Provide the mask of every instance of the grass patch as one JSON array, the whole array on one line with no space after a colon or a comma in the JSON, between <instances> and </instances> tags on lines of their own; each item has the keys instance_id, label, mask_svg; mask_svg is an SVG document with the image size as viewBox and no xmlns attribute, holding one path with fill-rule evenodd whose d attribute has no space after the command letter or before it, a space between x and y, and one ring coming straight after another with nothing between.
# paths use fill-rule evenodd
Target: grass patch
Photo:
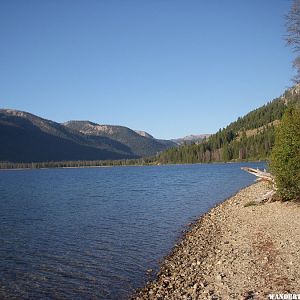
<instances>
[{"instance_id":1,"label":"grass patch","mask_svg":"<svg viewBox=\"0 0 300 300\"><path fill-rule=\"evenodd\" d=\"M245 203L244 207L256 206L257 204L257 202L255 201L248 201L250 202Z\"/></svg>"}]
</instances>

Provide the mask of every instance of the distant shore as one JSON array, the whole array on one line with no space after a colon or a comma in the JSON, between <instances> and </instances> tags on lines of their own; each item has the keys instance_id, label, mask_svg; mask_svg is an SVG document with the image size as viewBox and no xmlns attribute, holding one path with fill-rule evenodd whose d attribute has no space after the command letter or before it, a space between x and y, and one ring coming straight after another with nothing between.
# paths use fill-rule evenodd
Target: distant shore
<instances>
[{"instance_id":1,"label":"distant shore","mask_svg":"<svg viewBox=\"0 0 300 300\"><path fill-rule=\"evenodd\" d=\"M0 171L8 171L25 170L40 170L57 169L74 169L91 168L104 168L115 167L113 166L80 166L76 167L52 167L34 168L0 168ZM138 165L133 165L136 166Z\"/></svg>"},{"instance_id":2,"label":"distant shore","mask_svg":"<svg viewBox=\"0 0 300 300\"><path fill-rule=\"evenodd\" d=\"M175 246L172 253L165 259L155 280L136 292L132 299L240 299L268 299L268 294L287 293L300 293L300 221L300 205L293 202L276 202L260 204L255 204L255 200L261 197L269 188L267 184L260 182L245 188L204 215L195 223L179 244Z\"/></svg>"},{"instance_id":3,"label":"distant shore","mask_svg":"<svg viewBox=\"0 0 300 300\"><path fill-rule=\"evenodd\" d=\"M68 166L69 162L47 162L25 163L12 163L0 162L0 170L33 170L56 169L67 169L90 168L115 167L131 167L154 166L176 165L205 164L221 164L226 163L230 164L235 163L259 163L267 161L265 160L243 160L239 161L221 161L204 163L200 162L194 163L180 163L176 164L172 163L164 164L156 162L157 163L128 163L125 161L114 161L112 163L105 161L101 161L101 164L93 164L88 161L85 166L86 161L80 161L79 165L73 164L75 165Z\"/></svg>"}]
</instances>

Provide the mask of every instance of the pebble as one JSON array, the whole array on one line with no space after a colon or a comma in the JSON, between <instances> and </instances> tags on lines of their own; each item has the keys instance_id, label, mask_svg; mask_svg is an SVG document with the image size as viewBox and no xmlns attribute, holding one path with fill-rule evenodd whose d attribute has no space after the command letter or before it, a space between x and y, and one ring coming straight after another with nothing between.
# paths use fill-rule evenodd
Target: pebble
<instances>
[{"instance_id":1,"label":"pebble","mask_svg":"<svg viewBox=\"0 0 300 300\"><path fill-rule=\"evenodd\" d=\"M168 299L172 300L183 299L216 299L220 300L235 299L265 299L265 294L288 289L297 292L300 285L300 259L300 221L300 207L281 205L275 202L257 206L253 211L245 208L244 204L266 193L268 186L263 182L259 182L248 187L210 211L190 226L190 230L176 246L162 265L157 278L144 287L136 291L130 299Z\"/></svg>"}]
</instances>

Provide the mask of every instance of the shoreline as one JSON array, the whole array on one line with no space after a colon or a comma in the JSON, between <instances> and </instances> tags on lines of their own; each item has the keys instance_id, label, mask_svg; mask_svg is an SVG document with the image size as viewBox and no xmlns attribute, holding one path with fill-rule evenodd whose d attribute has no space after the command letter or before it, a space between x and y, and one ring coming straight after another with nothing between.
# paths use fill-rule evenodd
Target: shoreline
<instances>
[{"instance_id":1,"label":"shoreline","mask_svg":"<svg viewBox=\"0 0 300 300\"><path fill-rule=\"evenodd\" d=\"M276 202L253 205L255 201L268 190L268 185L263 182L259 182L242 189L238 193L222 202L203 215L191 225L188 231L184 233L181 240L174 247L169 255L165 257L159 271L154 279L135 292L130 299L216 299L268 299L268 295L274 293L300 293L300 271L298 267L300 263L300 221L300 205L294 202Z\"/></svg>"},{"instance_id":2,"label":"shoreline","mask_svg":"<svg viewBox=\"0 0 300 300\"><path fill-rule=\"evenodd\" d=\"M169 164L135 164L113 165L101 165L82 166L60 167L34 167L6 168L1 168L0 166L0 171L4 170L5 171L27 170L38 170L59 169L73 169L94 168L102 168L123 167L133 167L158 166L156 167L165 166L192 165L196 165L227 164L249 163L266 163L266 160L248 160L246 161L231 161L217 162L199 163L201 162L195 163L183 163L173 164L175 163Z\"/></svg>"}]
</instances>

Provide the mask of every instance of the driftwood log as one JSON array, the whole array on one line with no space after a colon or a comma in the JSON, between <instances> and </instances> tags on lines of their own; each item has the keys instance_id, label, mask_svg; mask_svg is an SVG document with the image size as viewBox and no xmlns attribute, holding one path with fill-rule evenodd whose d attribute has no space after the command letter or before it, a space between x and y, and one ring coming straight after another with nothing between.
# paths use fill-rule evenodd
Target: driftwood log
<instances>
[{"instance_id":1,"label":"driftwood log","mask_svg":"<svg viewBox=\"0 0 300 300\"><path fill-rule=\"evenodd\" d=\"M272 184L272 188L267 193L262 196L264 197L259 198L256 200L258 203L265 202L269 202L273 200L276 193L276 189L274 176L270 173L269 173L265 171L266 170L262 171L258 169L255 169L247 167L241 167L241 169L257 177L257 181L266 181Z\"/></svg>"},{"instance_id":2,"label":"driftwood log","mask_svg":"<svg viewBox=\"0 0 300 300\"><path fill-rule=\"evenodd\" d=\"M267 181L273 184L275 183L274 178L272 174L265 171L262 171L258 169L255 169L247 167L241 167L241 169L251 174L256 176L258 181L263 180Z\"/></svg>"}]
</instances>

